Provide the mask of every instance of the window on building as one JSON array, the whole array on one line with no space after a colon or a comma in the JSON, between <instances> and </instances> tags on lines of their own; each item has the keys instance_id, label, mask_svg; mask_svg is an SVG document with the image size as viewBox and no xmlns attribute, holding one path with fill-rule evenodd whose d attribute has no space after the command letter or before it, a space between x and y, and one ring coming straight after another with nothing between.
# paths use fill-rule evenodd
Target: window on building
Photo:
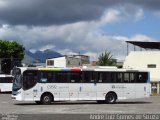
<instances>
[{"instance_id":1,"label":"window on building","mask_svg":"<svg viewBox=\"0 0 160 120\"><path fill-rule=\"evenodd\" d=\"M147 67L150 68L156 68L156 64L148 64Z\"/></svg>"},{"instance_id":2,"label":"window on building","mask_svg":"<svg viewBox=\"0 0 160 120\"><path fill-rule=\"evenodd\" d=\"M54 66L54 60L47 60L47 65L50 66Z\"/></svg>"}]
</instances>

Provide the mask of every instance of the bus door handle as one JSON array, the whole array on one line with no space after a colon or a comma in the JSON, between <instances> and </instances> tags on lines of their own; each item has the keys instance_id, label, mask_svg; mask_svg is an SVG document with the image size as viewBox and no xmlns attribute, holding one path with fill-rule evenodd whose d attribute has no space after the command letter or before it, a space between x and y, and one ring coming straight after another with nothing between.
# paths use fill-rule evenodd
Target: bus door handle
<instances>
[{"instance_id":1,"label":"bus door handle","mask_svg":"<svg viewBox=\"0 0 160 120\"><path fill-rule=\"evenodd\" d=\"M144 90L146 93L146 87L144 85Z\"/></svg>"},{"instance_id":2,"label":"bus door handle","mask_svg":"<svg viewBox=\"0 0 160 120\"><path fill-rule=\"evenodd\" d=\"M80 93L82 90L81 86L79 89Z\"/></svg>"}]
</instances>

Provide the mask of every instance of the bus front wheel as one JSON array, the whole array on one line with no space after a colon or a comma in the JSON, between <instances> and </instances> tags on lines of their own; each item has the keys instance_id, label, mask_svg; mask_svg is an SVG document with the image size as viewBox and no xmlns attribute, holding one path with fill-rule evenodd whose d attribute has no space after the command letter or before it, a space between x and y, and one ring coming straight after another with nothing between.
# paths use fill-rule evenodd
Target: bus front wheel
<instances>
[{"instance_id":1,"label":"bus front wheel","mask_svg":"<svg viewBox=\"0 0 160 120\"><path fill-rule=\"evenodd\" d=\"M108 93L106 96L106 103L113 104L116 102L117 97L115 93Z\"/></svg>"},{"instance_id":2,"label":"bus front wheel","mask_svg":"<svg viewBox=\"0 0 160 120\"><path fill-rule=\"evenodd\" d=\"M52 96L49 94L44 94L41 99L41 103L43 104L47 104L45 105L50 104L51 104L52 100Z\"/></svg>"}]
</instances>

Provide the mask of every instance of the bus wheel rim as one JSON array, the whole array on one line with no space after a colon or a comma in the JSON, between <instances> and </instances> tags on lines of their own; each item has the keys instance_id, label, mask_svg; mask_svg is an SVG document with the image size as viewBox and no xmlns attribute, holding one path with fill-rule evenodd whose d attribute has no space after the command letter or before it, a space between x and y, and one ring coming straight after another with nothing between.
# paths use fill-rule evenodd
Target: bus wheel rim
<instances>
[{"instance_id":1,"label":"bus wheel rim","mask_svg":"<svg viewBox=\"0 0 160 120\"><path fill-rule=\"evenodd\" d=\"M114 100L114 96L112 95L110 95L108 99L110 101L108 102L113 102Z\"/></svg>"},{"instance_id":2,"label":"bus wheel rim","mask_svg":"<svg viewBox=\"0 0 160 120\"><path fill-rule=\"evenodd\" d=\"M48 102L49 101L49 97L47 96L45 96L44 99L44 101Z\"/></svg>"}]
</instances>

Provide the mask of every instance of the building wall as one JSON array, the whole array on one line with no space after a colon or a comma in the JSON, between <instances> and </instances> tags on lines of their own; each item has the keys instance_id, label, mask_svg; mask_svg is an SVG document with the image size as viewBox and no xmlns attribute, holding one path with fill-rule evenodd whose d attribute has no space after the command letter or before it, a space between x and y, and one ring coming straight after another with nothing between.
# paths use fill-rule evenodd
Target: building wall
<instances>
[{"instance_id":1,"label":"building wall","mask_svg":"<svg viewBox=\"0 0 160 120\"><path fill-rule=\"evenodd\" d=\"M46 60L46 67L77 67L82 66L82 62L81 57L73 56L63 56L65 57L61 57L49 59Z\"/></svg>"},{"instance_id":2,"label":"building wall","mask_svg":"<svg viewBox=\"0 0 160 120\"><path fill-rule=\"evenodd\" d=\"M80 58L72 57L66 57L66 63L67 65L65 66L70 67L81 66L82 64L82 62Z\"/></svg>"},{"instance_id":3,"label":"building wall","mask_svg":"<svg viewBox=\"0 0 160 120\"><path fill-rule=\"evenodd\" d=\"M46 67L66 67L66 58L64 57L59 57L57 58L47 59L46 62ZM48 61L53 61L53 64L48 64Z\"/></svg>"},{"instance_id":4,"label":"building wall","mask_svg":"<svg viewBox=\"0 0 160 120\"><path fill-rule=\"evenodd\" d=\"M150 72L150 79L153 85L152 88L154 87L158 87L154 89L157 89L157 93L159 93L159 89L160 77L160 51L133 51L135 52L130 52L129 54L126 58L123 65L123 68L129 68L141 70L146 70Z\"/></svg>"}]
</instances>

